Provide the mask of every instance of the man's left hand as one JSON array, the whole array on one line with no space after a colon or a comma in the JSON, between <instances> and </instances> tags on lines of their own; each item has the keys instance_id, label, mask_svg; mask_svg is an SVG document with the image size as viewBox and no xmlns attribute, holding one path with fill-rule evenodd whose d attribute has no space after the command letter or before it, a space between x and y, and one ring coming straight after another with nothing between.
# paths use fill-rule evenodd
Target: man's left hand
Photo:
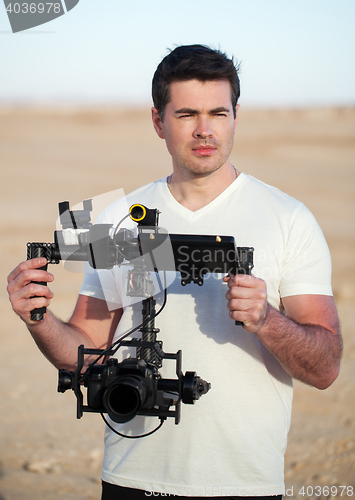
<instances>
[{"instance_id":1,"label":"man's left hand","mask_svg":"<svg viewBox=\"0 0 355 500\"><path fill-rule=\"evenodd\" d=\"M266 284L263 280L252 275L238 274L233 277L227 276L223 279L228 284L228 291L226 292L227 306L231 318L235 320L243 322L245 330L252 333L256 333L263 325L266 319L269 306L267 299L267 288Z\"/></svg>"}]
</instances>

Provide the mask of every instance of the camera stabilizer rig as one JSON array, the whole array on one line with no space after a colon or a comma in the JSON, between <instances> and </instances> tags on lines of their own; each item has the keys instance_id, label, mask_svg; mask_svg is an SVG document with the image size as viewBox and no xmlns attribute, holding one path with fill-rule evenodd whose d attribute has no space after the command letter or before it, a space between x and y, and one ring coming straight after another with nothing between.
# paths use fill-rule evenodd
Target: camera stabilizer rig
<instances>
[{"instance_id":1,"label":"camera stabilizer rig","mask_svg":"<svg viewBox=\"0 0 355 500\"><path fill-rule=\"evenodd\" d=\"M175 425L180 421L181 402L191 405L210 389L210 384L192 372L181 373L181 351L174 353L164 353L162 341L156 341L159 329L155 328L155 319L166 305L166 283L164 287L164 301L159 311L155 311L154 288L149 272L170 271L180 271L182 286L192 282L202 286L204 275L209 272L250 274L253 266L253 247L235 247L234 238L225 236L170 235L158 226L159 213L157 209L149 209L139 204L131 206L128 214L114 227L109 224L92 224L90 213L92 209L91 200L84 200L82 210L70 211L68 202L59 203L60 221L63 229L54 233L54 243L27 243L27 259L44 256L50 264L58 264L60 260L86 261L95 269L109 269L126 261L133 261L133 268L127 272L127 296L142 297L142 323L122 336L106 349L85 348L82 344L78 349L78 363L75 372L59 370L58 392L73 389L77 399L77 418L81 418L84 412L100 413L108 426L116 433L124 437L136 438L146 436L156 431L169 416L175 418ZM131 436L121 434L106 421L104 412L116 423L126 423L137 415L158 416L161 422L157 428L145 435ZM163 379L158 371L164 359L176 360L176 379ZM126 359L119 363L113 356L121 346L136 347L136 357ZM127 216L137 223L138 237L134 237L133 232L120 226ZM31 320L42 321L46 308L31 311ZM142 333L141 338L125 339L138 330ZM87 365L84 356L98 356L95 361ZM87 388L85 406L81 385ZM168 250L159 251L167 242L171 245ZM209 258L197 258L207 252ZM41 269L47 270L47 265ZM44 287L46 282L40 282Z\"/></svg>"}]
</instances>

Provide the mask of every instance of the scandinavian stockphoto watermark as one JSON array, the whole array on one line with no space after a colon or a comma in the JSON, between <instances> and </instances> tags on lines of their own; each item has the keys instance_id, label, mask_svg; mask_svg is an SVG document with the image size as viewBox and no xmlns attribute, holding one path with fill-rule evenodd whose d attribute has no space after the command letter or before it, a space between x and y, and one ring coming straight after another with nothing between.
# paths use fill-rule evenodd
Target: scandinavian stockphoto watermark
<instances>
[{"instance_id":1,"label":"scandinavian stockphoto watermark","mask_svg":"<svg viewBox=\"0 0 355 500\"><path fill-rule=\"evenodd\" d=\"M56 0L53 2L34 0L27 1L3 0L13 33L24 31L51 21L63 15L74 8L79 2L79 0Z\"/></svg>"},{"instance_id":2,"label":"scandinavian stockphoto watermark","mask_svg":"<svg viewBox=\"0 0 355 500\"><path fill-rule=\"evenodd\" d=\"M251 490L237 487L232 487L213 486L197 489L186 487L177 487L174 492L166 491L159 492L155 491L145 491L145 497L177 497L196 495L213 498L214 497L230 497L249 496L272 497L280 494L278 489L268 488L255 488ZM354 486L339 486L335 485L329 486L304 486L297 488L293 486L284 489L283 496L287 498L303 498L307 499L314 498L337 498L341 497L348 498L354 496Z\"/></svg>"}]
</instances>

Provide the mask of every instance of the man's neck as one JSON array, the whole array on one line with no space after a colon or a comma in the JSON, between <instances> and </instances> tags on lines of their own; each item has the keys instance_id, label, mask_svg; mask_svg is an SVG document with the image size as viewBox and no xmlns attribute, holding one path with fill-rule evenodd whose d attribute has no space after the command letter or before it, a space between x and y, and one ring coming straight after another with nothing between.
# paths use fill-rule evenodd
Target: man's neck
<instances>
[{"instance_id":1,"label":"man's neck","mask_svg":"<svg viewBox=\"0 0 355 500\"><path fill-rule=\"evenodd\" d=\"M180 204L191 211L196 211L207 205L220 195L237 177L240 173L229 163L216 171L204 176L183 175L180 170L174 169L174 173L168 177L168 186L171 193Z\"/></svg>"}]
</instances>

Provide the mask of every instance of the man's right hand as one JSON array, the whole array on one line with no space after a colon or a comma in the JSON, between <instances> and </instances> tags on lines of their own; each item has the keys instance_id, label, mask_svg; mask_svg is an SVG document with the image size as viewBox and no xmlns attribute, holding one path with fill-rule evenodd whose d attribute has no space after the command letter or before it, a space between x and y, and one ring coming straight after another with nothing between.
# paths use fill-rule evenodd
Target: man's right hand
<instances>
[{"instance_id":1,"label":"man's right hand","mask_svg":"<svg viewBox=\"0 0 355 500\"><path fill-rule=\"evenodd\" d=\"M18 265L7 277L8 284L7 289L13 310L17 313L26 324L31 325L38 323L31 320L31 311L34 309L49 306L53 295L52 291L46 286L40 285L32 282L50 282L54 280L54 276L46 271L38 269L48 263L45 258L37 258L25 261Z\"/></svg>"}]
</instances>

